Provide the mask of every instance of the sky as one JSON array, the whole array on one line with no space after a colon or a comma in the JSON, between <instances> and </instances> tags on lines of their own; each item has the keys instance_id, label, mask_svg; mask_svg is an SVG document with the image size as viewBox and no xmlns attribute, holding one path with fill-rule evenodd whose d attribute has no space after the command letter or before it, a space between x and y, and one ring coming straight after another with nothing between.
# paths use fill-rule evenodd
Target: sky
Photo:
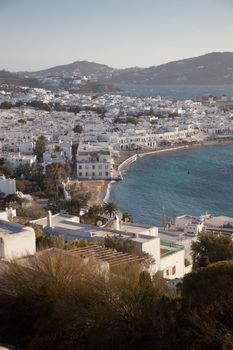
<instances>
[{"instance_id":1,"label":"sky","mask_svg":"<svg viewBox=\"0 0 233 350\"><path fill-rule=\"evenodd\" d=\"M192 57L215 51L233 51L233 23L232 19L233 11L233 0L0 0L0 68L12 71L30 71L48 68L57 65L71 63L75 61L84 60L106 64L114 68L141 67L146 67L184 58Z\"/></svg>"}]
</instances>

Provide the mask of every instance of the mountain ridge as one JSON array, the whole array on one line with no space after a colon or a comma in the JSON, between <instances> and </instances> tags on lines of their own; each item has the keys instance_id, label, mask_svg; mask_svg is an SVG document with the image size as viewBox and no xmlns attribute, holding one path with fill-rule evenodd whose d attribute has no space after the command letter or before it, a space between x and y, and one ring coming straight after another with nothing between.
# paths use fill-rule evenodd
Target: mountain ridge
<instances>
[{"instance_id":1,"label":"mountain ridge","mask_svg":"<svg viewBox=\"0 0 233 350\"><path fill-rule=\"evenodd\" d=\"M95 79L107 83L115 84L120 83L145 84L145 85L160 84L208 84L212 85L219 84L233 84L233 52L213 52L202 55L173 61L162 64L144 68L138 67L130 67L122 69L118 69L110 67L108 65L85 61L76 61L70 64L57 66L35 72L27 72L29 77L44 77L71 74L82 76L87 76L91 79Z\"/></svg>"}]
</instances>

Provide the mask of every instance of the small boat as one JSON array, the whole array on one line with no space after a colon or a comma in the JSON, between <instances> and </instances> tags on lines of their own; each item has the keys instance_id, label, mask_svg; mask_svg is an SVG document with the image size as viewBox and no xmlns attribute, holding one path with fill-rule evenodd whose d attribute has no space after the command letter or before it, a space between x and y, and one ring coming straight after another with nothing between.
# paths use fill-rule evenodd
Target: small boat
<instances>
[{"instance_id":1,"label":"small boat","mask_svg":"<svg viewBox=\"0 0 233 350\"><path fill-rule=\"evenodd\" d=\"M188 169L187 173L190 174L190 170Z\"/></svg>"}]
</instances>

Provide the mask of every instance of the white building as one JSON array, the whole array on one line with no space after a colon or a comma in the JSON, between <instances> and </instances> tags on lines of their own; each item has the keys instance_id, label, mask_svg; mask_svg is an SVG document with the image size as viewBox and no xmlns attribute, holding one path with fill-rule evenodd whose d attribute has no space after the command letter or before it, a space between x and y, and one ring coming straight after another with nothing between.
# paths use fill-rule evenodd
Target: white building
<instances>
[{"instance_id":1,"label":"white building","mask_svg":"<svg viewBox=\"0 0 233 350\"><path fill-rule=\"evenodd\" d=\"M12 169L15 170L21 165L23 165L27 164L30 166L34 163L36 162L36 155L23 155L19 153L17 154L15 154L11 153L13 154L8 154L6 158L7 162Z\"/></svg>"},{"instance_id":2,"label":"white building","mask_svg":"<svg viewBox=\"0 0 233 350\"><path fill-rule=\"evenodd\" d=\"M77 151L77 177L80 179L111 179L114 177L113 168L113 160L111 156L111 149L109 145L101 143L97 144L80 144Z\"/></svg>"},{"instance_id":3,"label":"white building","mask_svg":"<svg viewBox=\"0 0 233 350\"><path fill-rule=\"evenodd\" d=\"M0 177L0 192L4 193L5 195L14 194L16 191L16 180L14 179L8 179L3 175L1 176Z\"/></svg>"},{"instance_id":4,"label":"white building","mask_svg":"<svg viewBox=\"0 0 233 350\"><path fill-rule=\"evenodd\" d=\"M16 224L8 221L0 220L0 257L8 260L22 257L30 255L34 255L36 251L36 243L35 232L33 228Z\"/></svg>"},{"instance_id":5,"label":"white building","mask_svg":"<svg viewBox=\"0 0 233 350\"><path fill-rule=\"evenodd\" d=\"M183 278L185 272L184 261L184 246L173 243L161 241L158 234L158 228L145 225L133 224L119 222L119 220L116 216L115 225L115 229L104 228L90 225L80 224L78 217L61 214L52 215L49 211L48 217L41 219L32 221L32 223L40 226L48 233L58 235L63 235L68 240L82 239L90 241L103 241L108 236L116 236L125 239L132 240L135 244L139 256L143 256L143 253L147 253L151 255L154 261L150 268L150 272L153 274L159 271L165 279Z\"/></svg>"},{"instance_id":6,"label":"white building","mask_svg":"<svg viewBox=\"0 0 233 350\"><path fill-rule=\"evenodd\" d=\"M176 217L175 222L175 224L176 228L184 231L184 234L188 235L197 236L202 230L204 226L204 216L202 217L195 217L188 215L184 215L182 216Z\"/></svg>"}]
</instances>

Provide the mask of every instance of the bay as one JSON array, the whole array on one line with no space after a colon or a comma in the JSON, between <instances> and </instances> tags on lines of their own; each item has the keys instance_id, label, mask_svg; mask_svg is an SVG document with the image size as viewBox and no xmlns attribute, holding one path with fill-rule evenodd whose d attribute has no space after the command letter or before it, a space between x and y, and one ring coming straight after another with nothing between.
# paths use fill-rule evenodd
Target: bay
<instances>
[{"instance_id":1,"label":"bay","mask_svg":"<svg viewBox=\"0 0 233 350\"><path fill-rule=\"evenodd\" d=\"M176 151L147 156L136 161L123 170L123 180L112 185L111 193L109 200L117 204L122 211L126 211L133 215L134 219L139 223L162 226L162 212L164 209L165 214L174 219L176 216L185 214L196 215L200 215L207 212L213 215L224 215L233 216L233 145L217 145L217 146L194 148Z\"/></svg>"}]
</instances>

